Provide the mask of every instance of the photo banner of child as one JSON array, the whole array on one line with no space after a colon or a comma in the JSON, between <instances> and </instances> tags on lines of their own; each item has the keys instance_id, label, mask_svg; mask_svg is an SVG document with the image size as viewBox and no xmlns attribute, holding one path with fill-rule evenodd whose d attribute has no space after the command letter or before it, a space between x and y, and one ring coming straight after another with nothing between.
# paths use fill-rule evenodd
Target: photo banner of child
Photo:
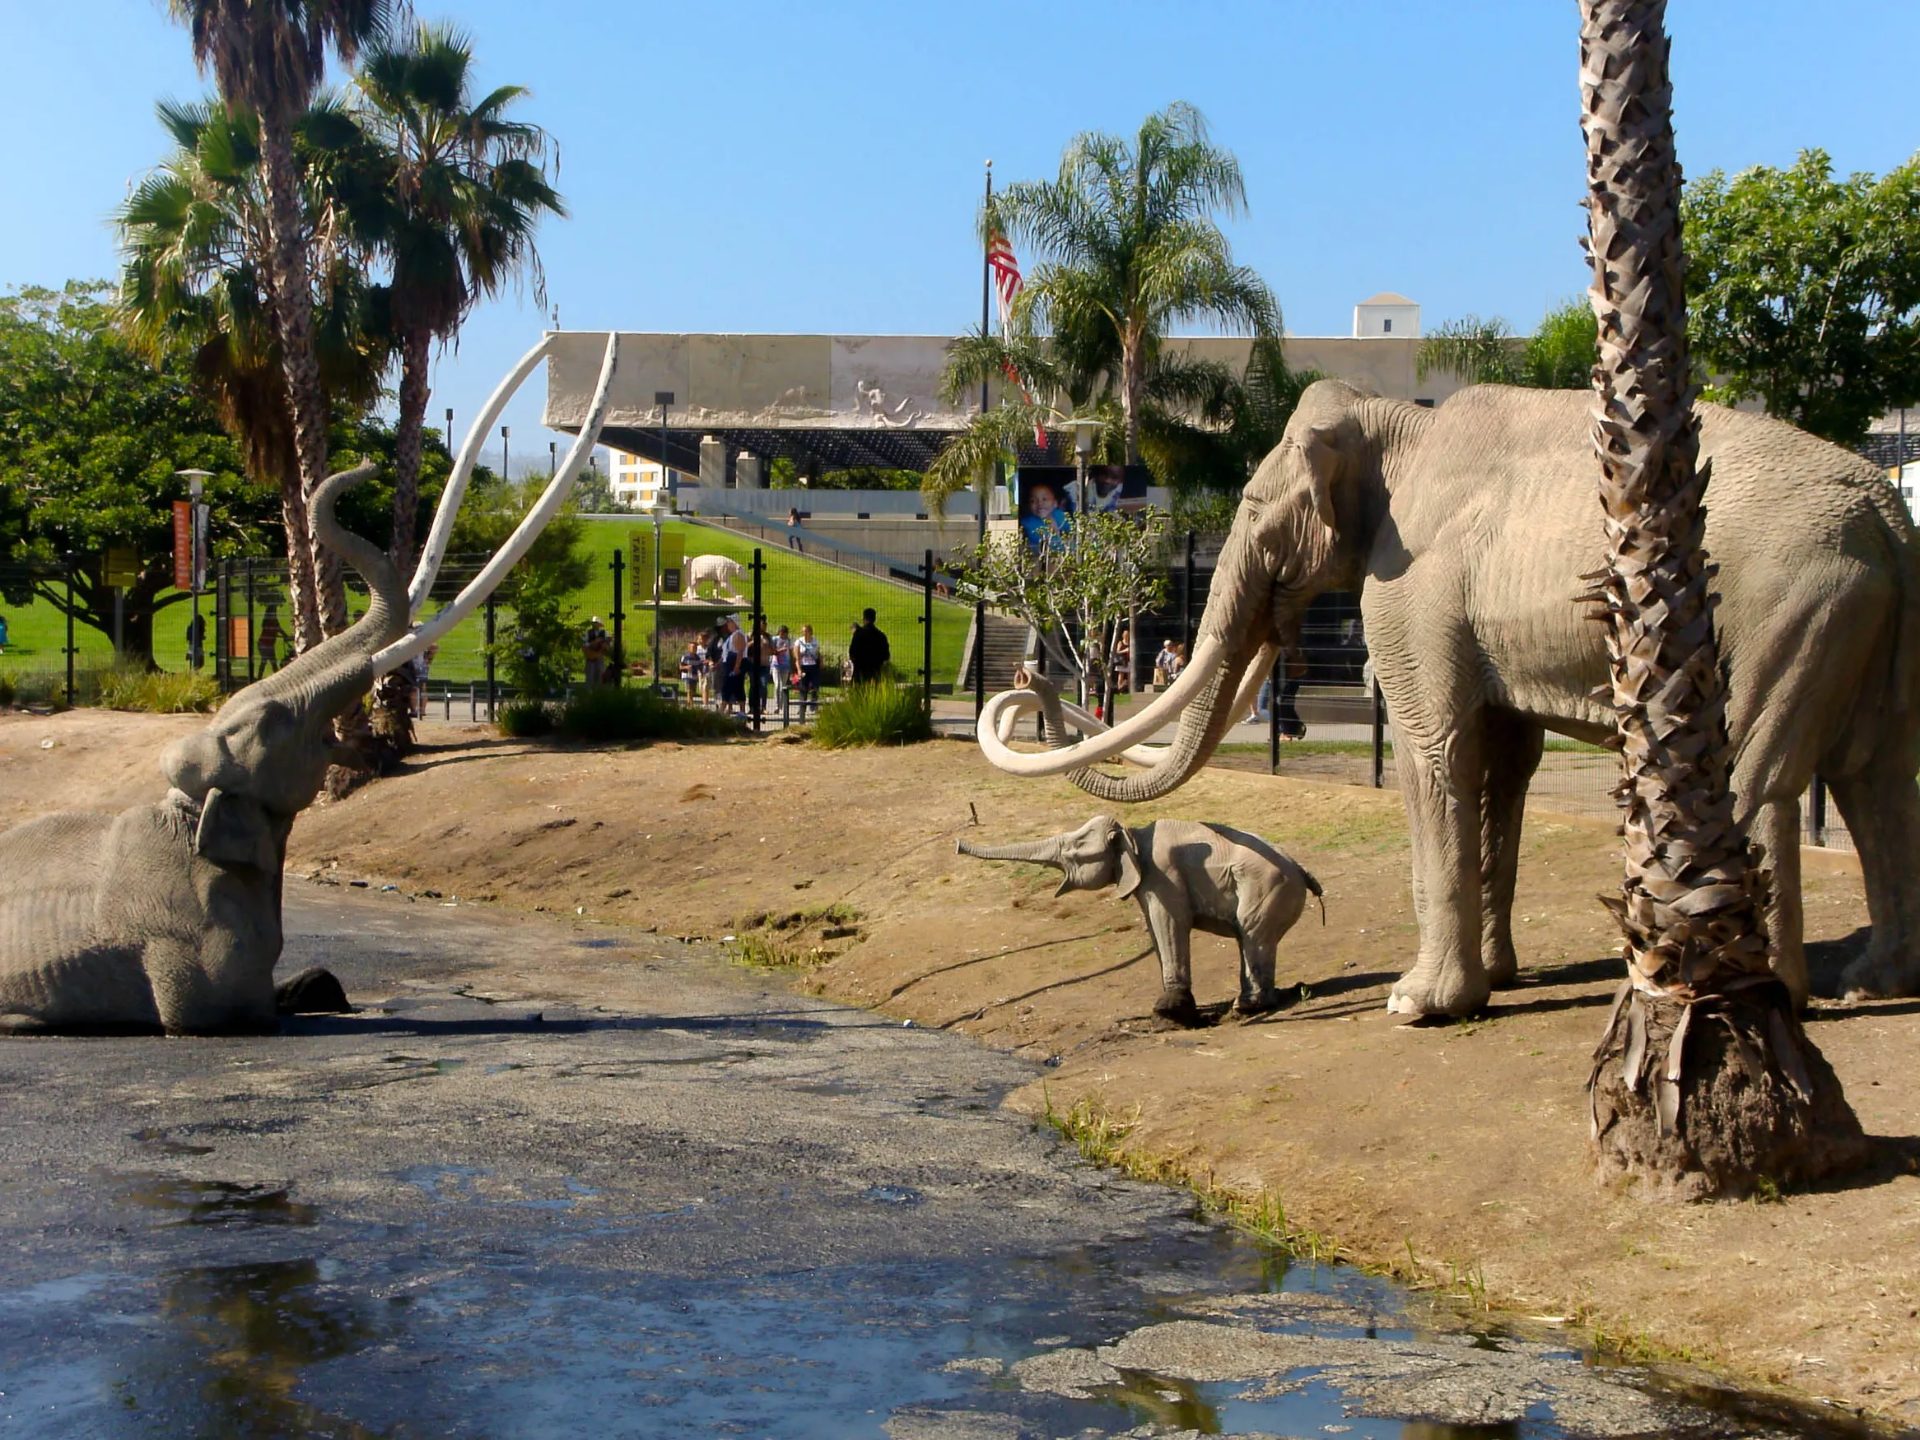
<instances>
[{"instance_id":1,"label":"photo banner of child","mask_svg":"<svg viewBox=\"0 0 1920 1440\"><path fill-rule=\"evenodd\" d=\"M1074 509L1073 494L1077 473L1071 466L1024 466L1017 471L1018 509L1021 529L1029 548L1037 553L1062 550L1071 531Z\"/></svg>"}]
</instances>

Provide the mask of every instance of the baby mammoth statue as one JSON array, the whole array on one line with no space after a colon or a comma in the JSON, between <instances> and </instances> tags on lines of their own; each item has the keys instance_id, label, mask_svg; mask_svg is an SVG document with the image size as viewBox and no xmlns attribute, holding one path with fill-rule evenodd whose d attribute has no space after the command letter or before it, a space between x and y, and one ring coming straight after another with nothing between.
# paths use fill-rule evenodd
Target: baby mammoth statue
<instances>
[{"instance_id":1,"label":"baby mammoth statue","mask_svg":"<svg viewBox=\"0 0 1920 1440\"><path fill-rule=\"evenodd\" d=\"M330 762L351 757L333 745L332 723L366 693L373 680L372 656L405 632L408 612L407 586L382 551L334 523L334 502L347 487L374 473L371 465L331 477L313 493L313 533L357 568L370 585L370 602L362 620L227 700L208 726L168 745L159 763L170 787L164 799L116 814L52 814L0 833L0 1033L162 1031L172 1034L272 1031L281 1009L342 1008L335 982L336 1004L311 1007L290 992L277 996L272 975L282 947L281 888L287 838L297 814L316 798ZM288 985L312 982L325 972L311 972Z\"/></svg>"},{"instance_id":2,"label":"baby mammoth statue","mask_svg":"<svg viewBox=\"0 0 1920 1440\"><path fill-rule=\"evenodd\" d=\"M1322 924L1326 920L1322 886L1307 870L1260 837L1222 825L1162 819L1130 830L1111 816L1098 815L1074 831L1044 840L1004 846L978 846L959 840L958 852L986 859L1023 861L1053 866L1065 872L1057 893L1118 885L1120 897L1135 896L1146 919L1161 964L1162 990L1153 1013L1176 1023L1192 1025L1200 1019L1191 990L1190 933L1194 928L1238 941L1241 962L1239 995L1233 1009L1244 1016L1276 1009L1275 964L1277 945L1301 915L1308 893L1321 900Z\"/></svg>"}]
</instances>

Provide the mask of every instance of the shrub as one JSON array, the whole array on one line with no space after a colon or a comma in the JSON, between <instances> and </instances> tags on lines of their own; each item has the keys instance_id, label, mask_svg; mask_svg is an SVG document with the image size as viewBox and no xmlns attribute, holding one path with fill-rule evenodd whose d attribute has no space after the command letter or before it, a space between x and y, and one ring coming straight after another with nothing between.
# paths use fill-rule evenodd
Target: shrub
<instances>
[{"instance_id":1,"label":"shrub","mask_svg":"<svg viewBox=\"0 0 1920 1440\"><path fill-rule=\"evenodd\" d=\"M841 748L860 745L901 745L934 739L931 718L918 689L902 687L888 680L849 686L842 697L822 706L814 720L813 742L825 748Z\"/></svg>"},{"instance_id":2,"label":"shrub","mask_svg":"<svg viewBox=\"0 0 1920 1440\"><path fill-rule=\"evenodd\" d=\"M128 667L103 672L98 677L98 703L106 708L164 714L209 712L217 708L222 698L218 686L210 676L191 672L150 671Z\"/></svg>"},{"instance_id":3,"label":"shrub","mask_svg":"<svg viewBox=\"0 0 1920 1440\"><path fill-rule=\"evenodd\" d=\"M571 739L598 743L652 739L690 739L738 735L738 723L721 714L663 699L647 688L630 686L601 686L578 690L560 710L557 721L559 732Z\"/></svg>"},{"instance_id":4,"label":"shrub","mask_svg":"<svg viewBox=\"0 0 1920 1440\"><path fill-rule=\"evenodd\" d=\"M555 728L555 719L552 708L546 702L536 699L516 699L507 702L499 709L496 724L502 735L511 738L537 738L552 734Z\"/></svg>"},{"instance_id":5,"label":"shrub","mask_svg":"<svg viewBox=\"0 0 1920 1440\"><path fill-rule=\"evenodd\" d=\"M10 677L0 673L0 709L12 707L15 697L15 687Z\"/></svg>"}]
</instances>

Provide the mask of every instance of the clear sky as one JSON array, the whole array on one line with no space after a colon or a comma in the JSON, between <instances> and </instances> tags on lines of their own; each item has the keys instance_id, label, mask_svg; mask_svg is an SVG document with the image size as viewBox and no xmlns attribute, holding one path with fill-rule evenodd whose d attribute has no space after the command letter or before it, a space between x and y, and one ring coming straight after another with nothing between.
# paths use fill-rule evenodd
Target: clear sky
<instances>
[{"instance_id":1,"label":"clear sky","mask_svg":"<svg viewBox=\"0 0 1920 1440\"><path fill-rule=\"evenodd\" d=\"M1198 105L1244 169L1251 213L1230 227L1238 256L1269 279L1295 334L1347 334L1354 301L1391 289L1421 301L1427 325L1472 311L1530 326L1550 301L1583 289L1576 10L1571 0L1272 0L955 5L719 0L661 6L625 0L467 0L448 10L422 0L418 14L455 19L472 33L486 82L530 86L523 113L557 137L571 218L542 231L548 290L565 327L677 331L955 333L979 318L980 264L971 229L987 157L1001 180L1050 175L1067 138L1085 128L1124 130L1175 98ZM0 0L0 134L0 286L113 273L112 209L163 149L152 102L200 92L184 32L168 22L163 0ZM1790 162L1802 147L1824 146L1842 170L1884 171L1920 149L1910 58L1920 51L1920 3L1904 0L1677 0L1671 6L1679 147L1688 172ZM434 407L470 416L544 323L535 305L511 298L480 310L438 370ZM536 380L510 412L516 451L545 449Z\"/></svg>"}]
</instances>

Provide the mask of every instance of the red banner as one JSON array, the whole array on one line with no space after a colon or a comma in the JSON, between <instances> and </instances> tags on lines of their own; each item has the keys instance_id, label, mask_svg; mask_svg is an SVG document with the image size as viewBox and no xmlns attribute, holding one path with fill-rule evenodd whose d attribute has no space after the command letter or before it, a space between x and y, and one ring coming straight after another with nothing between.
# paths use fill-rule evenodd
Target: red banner
<instances>
[{"instance_id":1,"label":"red banner","mask_svg":"<svg viewBox=\"0 0 1920 1440\"><path fill-rule=\"evenodd\" d=\"M193 542L192 503L186 500L175 500L173 504L173 547L174 589L189 592L193 587Z\"/></svg>"}]
</instances>

